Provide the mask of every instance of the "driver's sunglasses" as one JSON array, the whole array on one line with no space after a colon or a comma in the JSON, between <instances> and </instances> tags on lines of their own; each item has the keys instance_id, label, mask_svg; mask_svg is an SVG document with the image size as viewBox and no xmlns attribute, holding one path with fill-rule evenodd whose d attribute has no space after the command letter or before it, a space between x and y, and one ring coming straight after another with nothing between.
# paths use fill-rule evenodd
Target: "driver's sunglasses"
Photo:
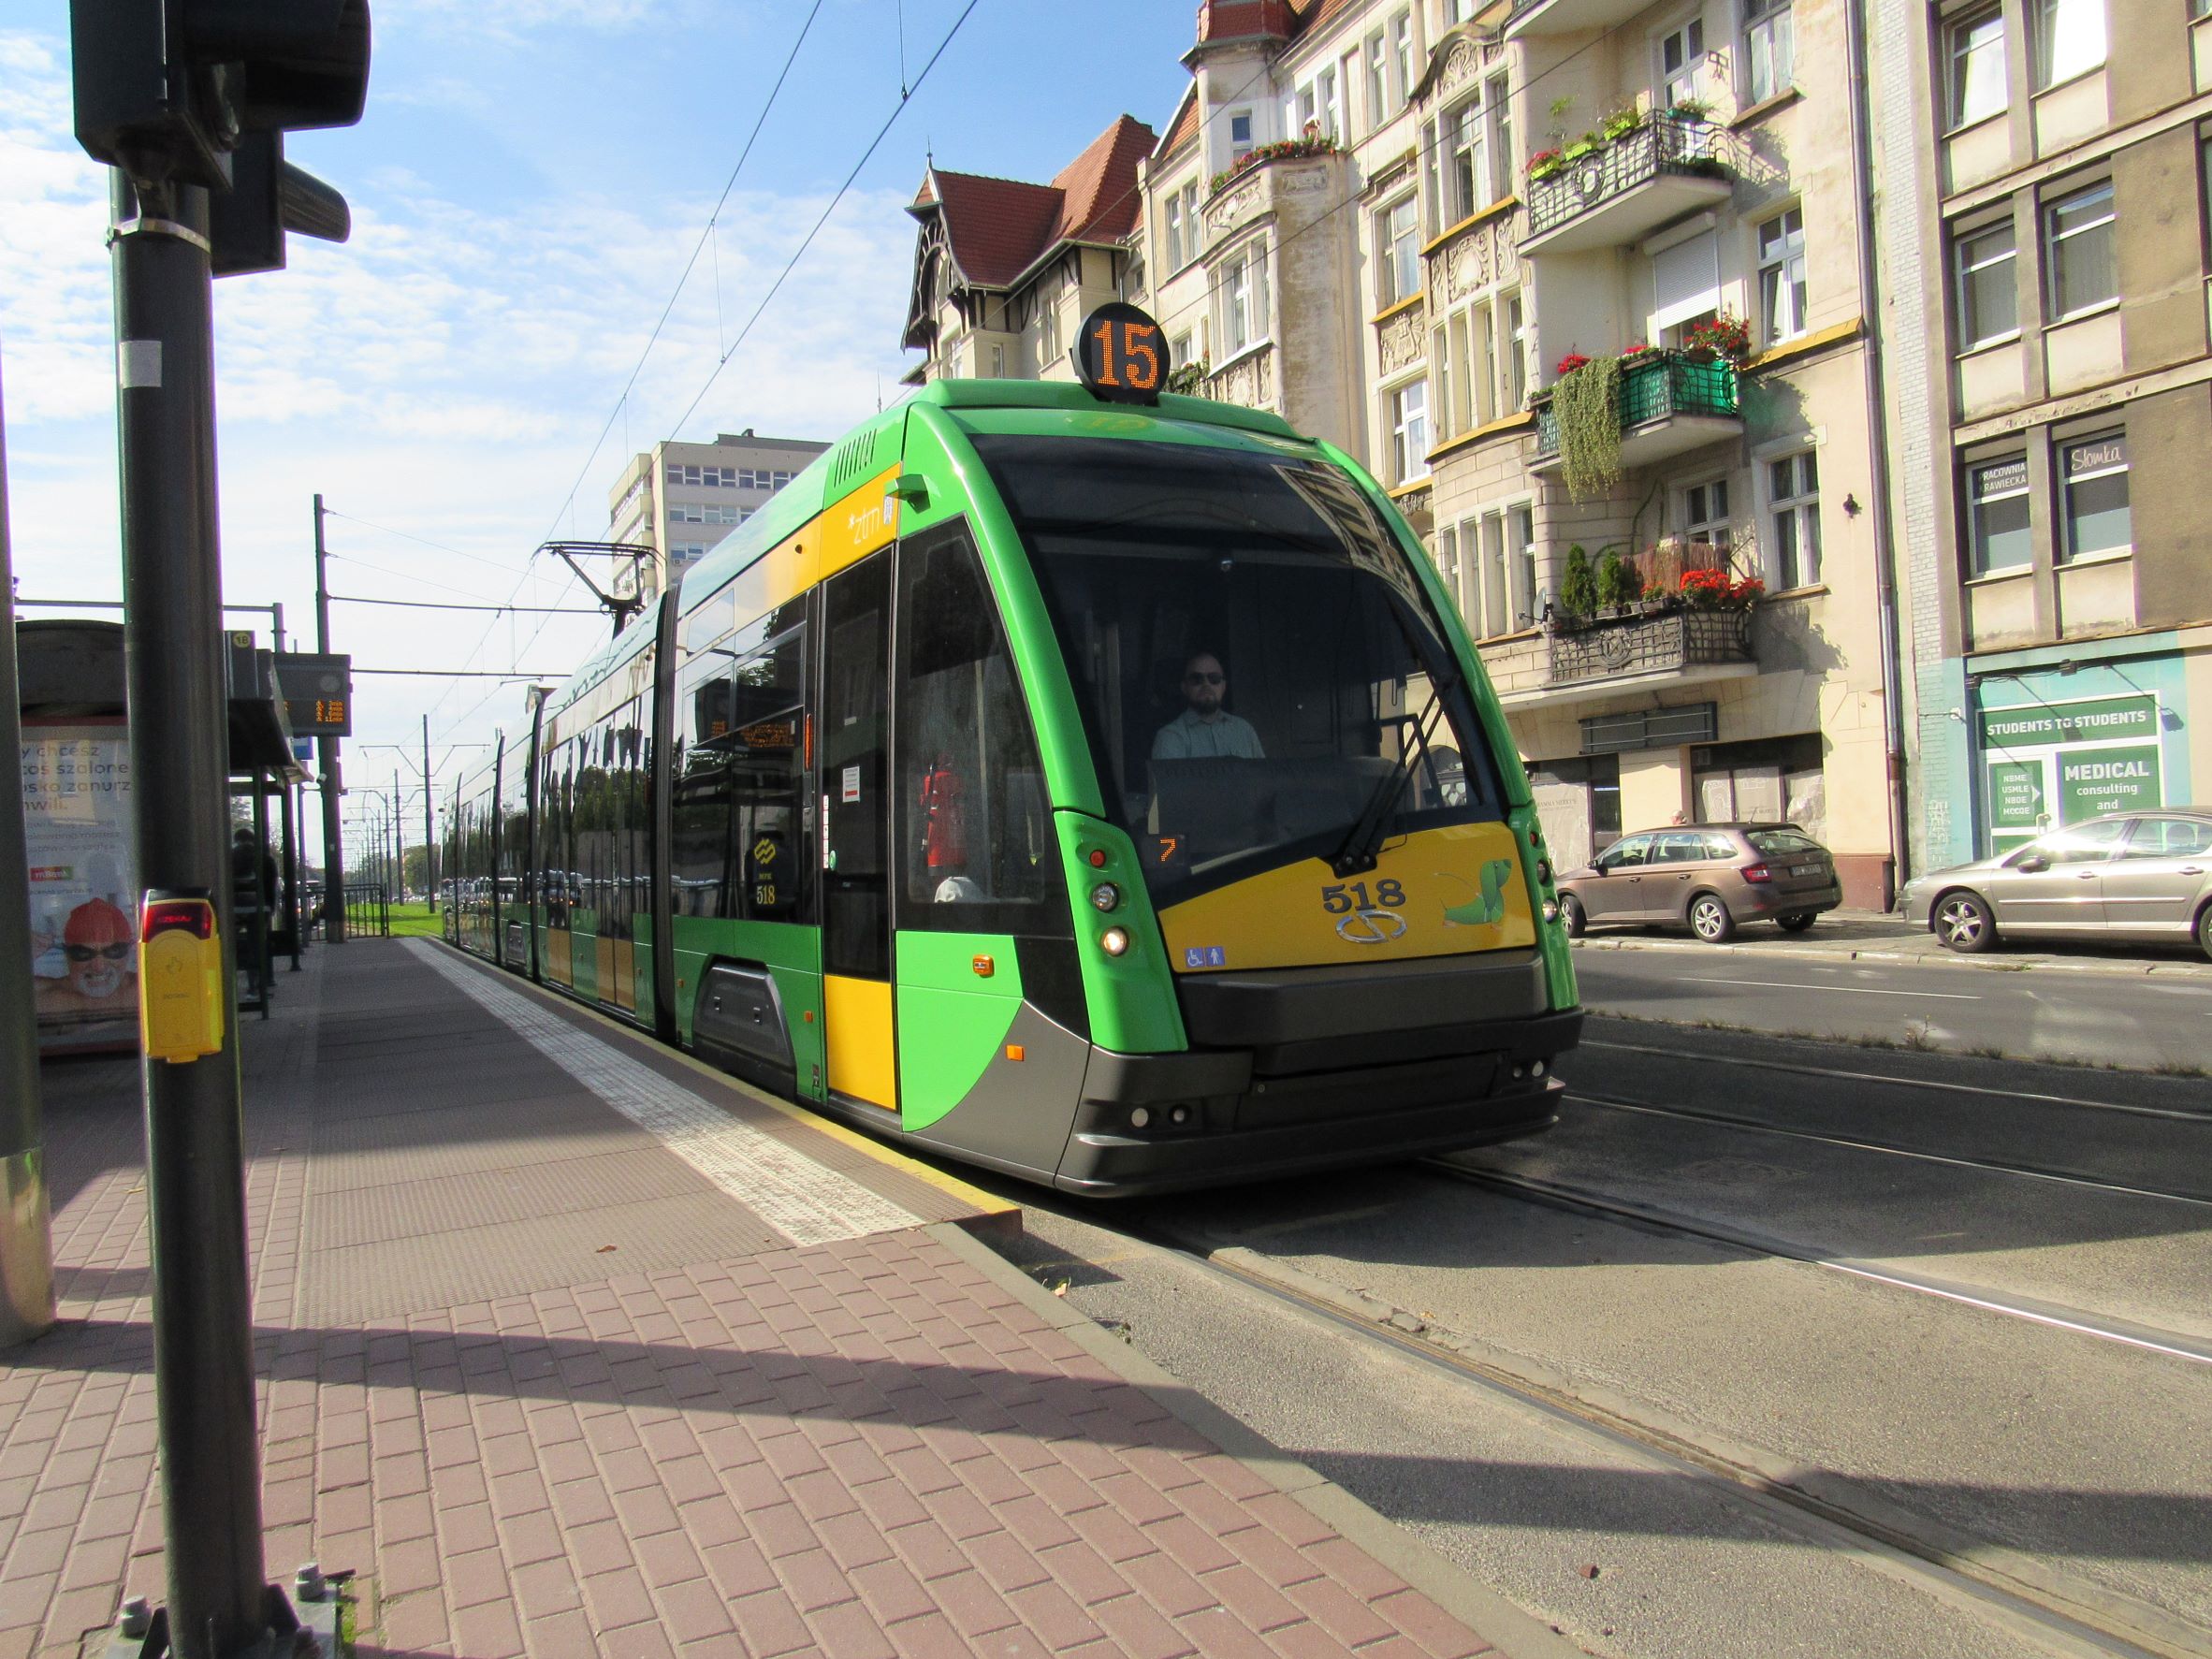
<instances>
[{"instance_id":1,"label":"driver's sunglasses","mask_svg":"<svg viewBox=\"0 0 2212 1659\"><path fill-rule=\"evenodd\" d=\"M114 961L127 960L132 947L128 942L123 942L101 947L82 945L68 945L64 948L66 959L77 962L87 962L102 957Z\"/></svg>"},{"instance_id":2,"label":"driver's sunglasses","mask_svg":"<svg viewBox=\"0 0 2212 1659\"><path fill-rule=\"evenodd\" d=\"M1227 677L1221 673L1208 673L1193 672L1185 676L1186 683L1196 684L1224 684Z\"/></svg>"}]
</instances>

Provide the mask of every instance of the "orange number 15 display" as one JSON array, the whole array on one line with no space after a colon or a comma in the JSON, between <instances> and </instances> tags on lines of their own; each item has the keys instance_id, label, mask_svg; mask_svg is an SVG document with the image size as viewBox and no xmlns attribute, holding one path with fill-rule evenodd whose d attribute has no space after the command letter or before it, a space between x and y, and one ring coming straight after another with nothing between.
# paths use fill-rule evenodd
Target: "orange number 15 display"
<instances>
[{"instance_id":1,"label":"orange number 15 display","mask_svg":"<svg viewBox=\"0 0 2212 1659\"><path fill-rule=\"evenodd\" d=\"M1156 403L1171 368L1168 350L1157 323L1136 307L1115 301L1097 309L1084 320L1072 356L1081 382L1096 396L1106 402Z\"/></svg>"}]
</instances>

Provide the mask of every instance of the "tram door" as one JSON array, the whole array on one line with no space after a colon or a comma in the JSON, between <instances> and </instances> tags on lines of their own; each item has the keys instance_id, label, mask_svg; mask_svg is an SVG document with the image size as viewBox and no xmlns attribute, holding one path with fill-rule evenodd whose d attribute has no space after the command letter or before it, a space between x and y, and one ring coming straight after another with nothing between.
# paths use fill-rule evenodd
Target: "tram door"
<instances>
[{"instance_id":1,"label":"tram door","mask_svg":"<svg viewBox=\"0 0 2212 1659\"><path fill-rule=\"evenodd\" d=\"M827 1087L833 1094L895 1113L897 1104L891 977L889 694L891 552L879 552L828 579L824 589L821 713L817 728L818 795L822 805L823 1011Z\"/></svg>"}]
</instances>

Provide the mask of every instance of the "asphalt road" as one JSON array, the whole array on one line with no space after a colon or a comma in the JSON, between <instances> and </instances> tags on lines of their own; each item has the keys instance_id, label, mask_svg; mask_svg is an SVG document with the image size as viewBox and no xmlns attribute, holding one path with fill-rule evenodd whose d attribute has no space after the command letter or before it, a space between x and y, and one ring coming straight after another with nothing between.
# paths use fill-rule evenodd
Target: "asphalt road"
<instances>
[{"instance_id":1,"label":"asphalt road","mask_svg":"<svg viewBox=\"0 0 2212 1659\"><path fill-rule=\"evenodd\" d=\"M1878 1042L1932 1051L2133 1069L2212 1071L2212 982L2194 976L2080 972L2050 968L1985 968L1870 961L1686 945L1678 947L1579 951L1574 959L1585 1006L1594 1011L1636 1018Z\"/></svg>"},{"instance_id":2,"label":"asphalt road","mask_svg":"<svg viewBox=\"0 0 2212 1659\"><path fill-rule=\"evenodd\" d=\"M1113 1207L1025 1196L1030 1233L1016 1256L1169 1368L1594 1652L1633 1657L2083 1652L2079 1634L2033 1623L2040 1607L2171 1653L2212 1648L2212 1113L2203 1081L1882 1051L1594 1019L1585 1047L1561 1063L1570 1099L1553 1134L1448 1160ZM1453 1374L1230 1279L1222 1264L1345 1303L1406 1346L1473 1361L1482 1375ZM1961 1580L1886 1546L1899 1541L1963 1564Z\"/></svg>"}]
</instances>

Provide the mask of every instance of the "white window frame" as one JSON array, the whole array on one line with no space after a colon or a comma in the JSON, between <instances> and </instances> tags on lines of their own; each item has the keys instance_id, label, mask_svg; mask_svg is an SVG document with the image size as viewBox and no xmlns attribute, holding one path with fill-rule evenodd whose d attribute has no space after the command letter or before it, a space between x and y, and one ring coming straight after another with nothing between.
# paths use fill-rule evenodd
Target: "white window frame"
<instances>
[{"instance_id":1,"label":"white window frame","mask_svg":"<svg viewBox=\"0 0 2212 1659\"><path fill-rule=\"evenodd\" d=\"M1461 223L1489 205L1492 182L1488 145L1490 137L1483 98L1479 90L1444 112L1438 130L1442 148L1445 205L1439 228ZM1462 159L1465 159L1465 180L1462 185Z\"/></svg>"},{"instance_id":2,"label":"white window frame","mask_svg":"<svg viewBox=\"0 0 2212 1659\"><path fill-rule=\"evenodd\" d=\"M2102 311L2118 300L2117 228L2117 200L2114 180L2106 178L2044 200L2039 207L2047 279L2047 302L2052 324ZM2060 305L2062 243L2101 229L2107 229L2110 245L2107 259L2112 268L2113 292L2065 309ZM2059 211L2101 194L2106 204L2103 215L2061 232L2056 227Z\"/></svg>"},{"instance_id":3,"label":"white window frame","mask_svg":"<svg viewBox=\"0 0 2212 1659\"><path fill-rule=\"evenodd\" d=\"M2034 0L2036 91L2045 91L2104 67L2109 55L2109 25L2104 0ZM2069 29L2068 62L2059 65L2059 29Z\"/></svg>"},{"instance_id":4,"label":"white window frame","mask_svg":"<svg viewBox=\"0 0 2212 1659\"><path fill-rule=\"evenodd\" d=\"M1699 75L1706 53L1702 13L1683 18L1679 23L1657 33L1653 48L1656 71L1654 98L1658 109L1664 110L1685 99L1698 97ZM1668 47L1679 39L1681 43L1682 64L1670 72L1666 63Z\"/></svg>"},{"instance_id":5,"label":"white window frame","mask_svg":"<svg viewBox=\"0 0 2212 1659\"><path fill-rule=\"evenodd\" d=\"M1267 240L1263 237L1251 240L1222 260L1220 330L1226 359L1231 359L1269 342L1272 338Z\"/></svg>"},{"instance_id":6,"label":"white window frame","mask_svg":"<svg viewBox=\"0 0 2212 1659\"><path fill-rule=\"evenodd\" d=\"M1230 166L1234 165L1258 148L1258 132L1255 110L1251 107L1230 110L1225 129L1229 138ZM1240 139L1236 133L1239 122L1244 124L1244 137Z\"/></svg>"},{"instance_id":7,"label":"white window frame","mask_svg":"<svg viewBox=\"0 0 2212 1659\"><path fill-rule=\"evenodd\" d=\"M1723 473L1694 480L1678 488L1676 494L1677 518L1684 543L1701 542L1724 547L1733 545L1733 509L1730 475Z\"/></svg>"},{"instance_id":8,"label":"white window frame","mask_svg":"<svg viewBox=\"0 0 2212 1659\"><path fill-rule=\"evenodd\" d=\"M1533 624L1538 614L1538 571L1534 503L1533 499L1508 504L1506 509L1510 589L1508 600L1507 632L1517 632Z\"/></svg>"},{"instance_id":9,"label":"white window frame","mask_svg":"<svg viewBox=\"0 0 2212 1659\"><path fill-rule=\"evenodd\" d=\"M1406 7L1394 14L1389 23L1390 49L1391 94L1392 101L1390 113L1393 117L1404 109L1409 102L1414 80L1414 72L1411 9Z\"/></svg>"},{"instance_id":10,"label":"white window frame","mask_svg":"<svg viewBox=\"0 0 2212 1659\"><path fill-rule=\"evenodd\" d=\"M2009 216L1954 232L1952 258L1955 303L1961 353L1968 353L2020 337L2019 306L2017 291L2018 259L2016 226ZM2012 320L2007 327L1986 331L1979 326L1978 308L1972 302L1976 274L2001 267L2006 269L2012 305ZM1975 258L1971 253L1974 245L2001 233L2006 238L2003 253Z\"/></svg>"},{"instance_id":11,"label":"white window frame","mask_svg":"<svg viewBox=\"0 0 2212 1659\"><path fill-rule=\"evenodd\" d=\"M1431 444L1428 408L1428 379L1424 372L1383 389L1386 426L1390 435L1393 488L1416 483L1431 474L1427 454ZM1419 408L1408 408L1408 395L1418 395Z\"/></svg>"},{"instance_id":12,"label":"white window frame","mask_svg":"<svg viewBox=\"0 0 2212 1659\"><path fill-rule=\"evenodd\" d=\"M1819 585L1824 553L1819 515L1818 449L1815 444L1761 458L1761 482L1768 493L1767 513L1770 540L1768 575L1776 592ZM1791 470L1789 493L1776 494L1776 469L1785 467ZM1796 572L1785 572L1781 565L1785 543L1794 546ZM1790 525L1790 534L1784 535L1783 524Z\"/></svg>"},{"instance_id":13,"label":"white window frame","mask_svg":"<svg viewBox=\"0 0 2212 1659\"><path fill-rule=\"evenodd\" d=\"M1171 272L1180 269L1184 263L1183 247L1184 241L1182 202L1178 192L1171 191L1168 195L1164 218L1164 230L1167 256L1167 268Z\"/></svg>"},{"instance_id":14,"label":"white window frame","mask_svg":"<svg viewBox=\"0 0 2212 1659\"><path fill-rule=\"evenodd\" d=\"M1793 6L1790 0L1746 0L1742 33L1743 93L1747 105L1759 105L1794 89L1795 51Z\"/></svg>"},{"instance_id":15,"label":"white window frame","mask_svg":"<svg viewBox=\"0 0 2212 1659\"><path fill-rule=\"evenodd\" d=\"M2027 573L2033 568L2033 512L2031 482L2025 450L2008 454L1986 456L1964 462L1961 467L1967 520L1967 549L1971 580ZM1984 560L1985 541L1979 510L1987 503L2021 499L2029 502L2028 558L2000 565L1986 564ZM1976 479L1982 473L2016 463L2020 469L2019 485L1986 497L1976 494Z\"/></svg>"},{"instance_id":16,"label":"white window frame","mask_svg":"<svg viewBox=\"0 0 2212 1659\"><path fill-rule=\"evenodd\" d=\"M1387 310L1423 292L1419 203L1414 196L1408 195L1377 210L1375 216L1378 311ZM1412 286L1400 292L1402 247L1409 244ZM1402 212L1407 215L1406 228L1401 233L1395 230L1394 223Z\"/></svg>"},{"instance_id":17,"label":"white window frame","mask_svg":"<svg viewBox=\"0 0 2212 1659\"><path fill-rule=\"evenodd\" d=\"M1382 126L1390 117L1388 78L1388 42L1384 33L1378 31L1367 36L1362 55L1362 80L1365 108L1365 130L1371 134Z\"/></svg>"},{"instance_id":18,"label":"white window frame","mask_svg":"<svg viewBox=\"0 0 2212 1659\"><path fill-rule=\"evenodd\" d=\"M1806 313L1809 301L1803 204L1794 204L1754 226L1763 339L1765 343L1773 344L1802 337L1808 330ZM1767 235L1771 228L1778 233L1770 248Z\"/></svg>"},{"instance_id":19,"label":"white window frame","mask_svg":"<svg viewBox=\"0 0 2212 1659\"><path fill-rule=\"evenodd\" d=\"M1491 173L1487 187L1490 203L1501 201L1516 193L1509 76L1502 71L1488 78L1483 94L1484 117L1489 146Z\"/></svg>"},{"instance_id":20,"label":"white window frame","mask_svg":"<svg viewBox=\"0 0 2212 1659\"><path fill-rule=\"evenodd\" d=\"M2007 51L2008 24L2002 7L1992 7L1957 15L1944 23L1945 50L1944 104L1946 130L1958 131L2006 112L2011 103ZM1990 82L1985 78L1991 59L1982 54L1993 54L1995 102L1985 108L1975 104L1972 97L1977 87L1986 88ZM1994 23L1994 36L1976 36Z\"/></svg>"},{"instance_id":21,"label":"white window frame","mask_svg":"<svg viewBox=\"0 0 2212 1659\"><path fill-rule=\"evenodd\" d=\"M1458 526L1447 524L1436 531L1434 556L1440 578L1456 610L1465 618L1467 615Z\"/></svg>"},{"instance_id":22,"label":"white window frame","mask_svg":"<svg viewBox=\"0 0 2212 1659\"><path fill-rule=\"evenodd\" d=\"M1501 293L1498 302L1501 316L1500 336L1504 342L1506 371L1502 389L1501 415L1519 414L1526 407L1529 388L1527 305L1524 291L1517 288Z\"/></svg>"},{"instance_id":23,"label":"white window frame","mask_svg":"<svg viewBox=\"0 0 2212 1659\"><path fill-rule=\"evenodd\" d=\"M2124 429L2112 429L2053 441L2059 510L2058 558L2062 564L2084 564L2130 557L2133 551L2132 482L2129 488L2129 538L2127 543L2083 551L2075 546L2076 533L2073 492L2076 486L2116 475L2126 477L2131 473ZM2087 445L2110 442L2120 445L2119 461L2074 476L2066 473L2072 452Z\"/></svg>"}]
</instances>

